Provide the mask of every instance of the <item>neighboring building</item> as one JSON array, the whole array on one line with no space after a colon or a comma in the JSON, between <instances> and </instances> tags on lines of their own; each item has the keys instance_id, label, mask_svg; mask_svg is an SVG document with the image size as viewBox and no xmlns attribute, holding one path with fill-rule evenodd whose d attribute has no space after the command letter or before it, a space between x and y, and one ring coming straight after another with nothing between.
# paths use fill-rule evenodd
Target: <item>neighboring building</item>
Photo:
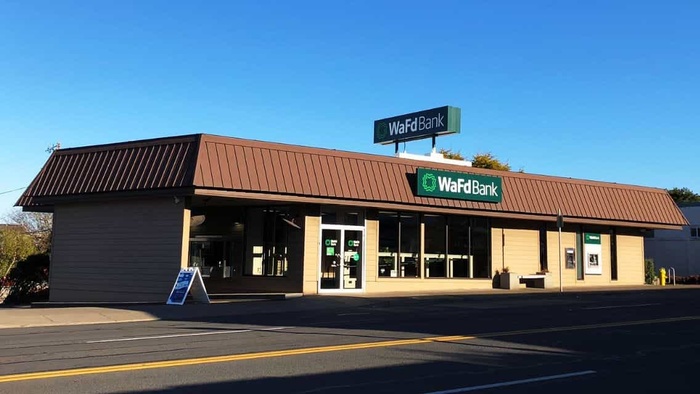
<instances>
[{"instance_id":1,"label":"neighboring building","mask_svg":"<svg viewBox=\"0 0 700 394\"><path fill-rule=\"evenodd\" d=\"M679 207L690 224L678 230L659 230L649 231L645 236L645 257L654 260L656 269L663 267L667 269L674 267L677 276L700 275L700 202L693 203L678 203Z\"/></svg>"},{"instance_id":2,"label":"neighboring building","mask_svg":"<svg viewBox=\"0 0 700 394\"><path fill-rule=\"evenodd\" d=\"M54 224L50 284L50 301L165 301L180 267L201 266L209 293L251 291L321 293L378 293L394 291L423 291L491 288L493 275L507 266L511 272L527 274L548 270L558 286L560 256L566 254L564 286L640 285L644 283L643 230L680 228L688 223L666 191L661 189L465 167L458 165L198 134L184 136L56 150L17 203L26 210L54 212ZM561 249L558 248L557 209L564 215Z\"/></svg>"}]
</instances>

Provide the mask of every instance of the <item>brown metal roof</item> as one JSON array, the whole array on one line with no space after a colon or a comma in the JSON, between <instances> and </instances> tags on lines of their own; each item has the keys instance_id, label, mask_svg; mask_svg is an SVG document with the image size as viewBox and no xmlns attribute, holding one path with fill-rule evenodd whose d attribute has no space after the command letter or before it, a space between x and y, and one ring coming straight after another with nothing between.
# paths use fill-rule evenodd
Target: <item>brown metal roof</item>
<instances>
[{"instance_id":1,"label":"brown metal roof","mask_svg":"<svg viewBox=\"0 0 700 394\"><path fill-rule=\"evenodd\" d=\"M191 186L199 136L193 135L181 137L158 139L67 149L56 150L50 157L40 172L21 196L16 205L27 207L42 205L37 199L45 199L53 197L80 196L102 193L178 188Z\"/></svg>"},{"instance_id":2,"label":"brown metal roof","mask_svg":"<svg viewBox=\"0 0 700 394\"><path fill-rule=\"evenodd\" d=\"M195 188L214 188L223 190L291 195L335 199L340 202L365 201L466 210L555 216L559 207L565 216L585 219L656 224L675 226L686 225L686 220L666 191L661 189L513 172L505 172L382 156L206 135L202 135L194 181ZM415 195L409 178L420 167L499 176L503 179L503 201L498 204L459 200L421 197ZM259 181L247 188L241 180L255 178ZM223 168L232 166L231 175L221 176ZM234 157L221 155L223 151L232 152Z\"/></svg>"},{"instance_id":3,"label":"brown metal roof","mask_svg":"<svg viewBox=\"0 0 700 394\"><path fill-rule=\"evenodd\" d=\"M566 217L579 219L583 222L611 222L655 226L686 226L687 221L666 191L661 189L513 172L505 172L374 155L207 135L186 136L56 151L17 204L30 207L35 198L93 193L187 187L250 196L312 202L403 207L414 210L429 209L501 216L533 217L554 216L559 208ZM417 167L430 168L502 177L503 201L497 204L491 203L415 196L413 189Z\"/></svg>"}]
</instances>

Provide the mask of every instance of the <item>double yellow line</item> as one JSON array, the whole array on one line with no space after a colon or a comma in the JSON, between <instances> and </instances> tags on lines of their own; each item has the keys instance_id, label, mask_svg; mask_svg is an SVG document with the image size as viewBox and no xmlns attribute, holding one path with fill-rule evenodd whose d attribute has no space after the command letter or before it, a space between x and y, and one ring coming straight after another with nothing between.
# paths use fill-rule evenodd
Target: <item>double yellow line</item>
<instances>
[{"instance_id":1,"label":"double yellow line","mask_svg":"<svg viewBox=\"0 0 700 394\"><path fill-rule=\"evenodd\" d=\"M76 376L165 368L240 361L258 359L355 350L425 344L432 343L465 341L483 338L492 338L519 335L524 335L594 329L619 327L700 320L700 316L687 316L685 317L610 323L546 328L480 334L476 336L444 336L385 341L294 349L208 357L193 358L167 361L160 361L74 369L28 373L0 376L0 383Z\"/></svg>"}]
</instances>

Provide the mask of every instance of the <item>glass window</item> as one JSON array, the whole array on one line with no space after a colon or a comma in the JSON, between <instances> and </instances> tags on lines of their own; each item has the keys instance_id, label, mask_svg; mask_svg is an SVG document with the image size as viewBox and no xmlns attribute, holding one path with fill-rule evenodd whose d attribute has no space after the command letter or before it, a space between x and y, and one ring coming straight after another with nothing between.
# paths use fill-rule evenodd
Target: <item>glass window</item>
<instances>
[{"instance_id":1,"label":"glass window","mask_svg":"<svg viewBox=\"0 0 700 394\"><path fill-rule=\"evenodd\" d=\"M190 252L189 259L189 266L195 267L199 267L202 276L208 278L228 278L231 276L230 247L230 242L212 238L199 237L201 238L191 239L189 248Z\"/></svg>"},{"instance_id":2,"label":"glass window","mask_svg":"<svg viewBox=\"0 0 700 394\"><path fill-rule=\"evenodd\" d=\"M448 262L451 272L450 277L461 278L473 278L473 271L471 262L470 245L470 218L465 216L452 216L449 218L448 239Z\"/></svg>"},{"instance_id":3,"label":"glass window","mask_svg":"<svg viewBox=\"0 0 700 394\"><path fill-rule=\"evenodd\" d=\"M490 278L490 240L489 231L490 229L488 220L484 218L471 218L470 235L470 250L473 262L473 278Z\"/></svg>"},{"instance_id":4,"label":"glass window","mask_svg":"<svg viewBox=\"0 0 700 394\"><path fill-rule=\"evenodd\" d=\"M364 226L364 210L354 207L330 206L323 206L321 212L323 224L334 224L347 225Z\"/></svg>"},{"instance_id":5,"label":"glass window","mask_svg":"<svg viewBox=\"0 0 700 394\"><path fill-rule=\"evenodd\" d=\"M611 262L611 280L618 280L618 276L617 253L617 238L615 229L610 229L610 246L611 258L610 256Z\"/></svg>"},{"instance_id":6,"label":"glass window","mask_svg":"<svg viewBox=\"0 0 700 394\"><path fill-rule=\"evenodd\" d=\"M244 274L258 276L286 276L288 269L288 262L287 258L288 248L288 238L290 226L283 220L287 212L285 208L255 208L248 210L246 234L246 254Z\"/></svg>"},{"instance_id":7,"label":"glass window","mask_svg":"<svg viewBox=\"0 0 700 394\"><path fill-rule=\"evenodd\" d=\"M265 217L265 230L266 234L264 242L267 250L266 257L264 261L266 275L271 276L285 276L287 269L287 239L289 226L282 220L283 216L279 211L273 209L268 211Z\"/></svg>"},{"instance_id":8,"label":"glass window","mask_svg":"<svg viewBox=\"0 0 700 394\"><path fill-rule=\"evenodd\" d=\"M238 207L197 207L192 209L192 214L190 222L190 246L189 265L199 267L204 277L222 279L240 275L243 267L245 209Z\"/></svg>"},{"instance_id":9,"label":"glass window","mask_svg":"<svg viewBox=\"0 0 700 394\"><path fill-rule=\"evenodd\" d=\"M400 213L400 224L399 233L400 245L399 254L400 260L399 275L402 277L420 277L419 264L419 237L420 239L418 214Z\"/></svg>"},{"instance_id":10,"label":"glass window","mask_svg":"<svg viewBox=\"0 0 700 394\"><path fill-rule=\"evenodd\" d=\"M421 241L423 244L423 257L424 277L429 278L490 278L490 222L484 218L472 218L464 216L452 216L389 212L378 212L379 230L378 276L383 277L420 277L421 262L419 258ZM424 226L423 240L421 239L420 224L421 220Z\"/></svg>"},{"instance_id":11,"label":"glass window","mask_svg":"<svg viewBox=\"0 0 700 394\"><path fill-rule=\"evenodd\" d=\"M398 243L399 229L398 212L379 212L379 242L378 265L378 275L381 277L398 277Z\"/></svg>"},{"instance_id":12,"label":"glass window","mask_svg":"<svg viewBox=\"0 0 700 394\"><path fill-rule=\"evenodd\" d=\"M547 251L547 227L544 223L540 229L539 236L540 265L541 269L543 271L548 270Z\"/></svg>"},{"instance_id":13,"label":"glass window","mask_svg":"<svg viewBox=\"0 0 700 394\"><path fill-rule=\"evenodd\" d=\"M424 258L425 278L436 277L447 277L446 256L446 217L439 215L431 215L423 214L424 232Z\"/></svg>"},{"instance_id":14,"label":"glass window","mask_svg":"<svg viewBox=\"0 0 700 394\"><path fill-rule=\"evenodd\" d=\"M691 238L700 238L700 227L690 227L690 234Z\"/></svg>"}]
</instances>

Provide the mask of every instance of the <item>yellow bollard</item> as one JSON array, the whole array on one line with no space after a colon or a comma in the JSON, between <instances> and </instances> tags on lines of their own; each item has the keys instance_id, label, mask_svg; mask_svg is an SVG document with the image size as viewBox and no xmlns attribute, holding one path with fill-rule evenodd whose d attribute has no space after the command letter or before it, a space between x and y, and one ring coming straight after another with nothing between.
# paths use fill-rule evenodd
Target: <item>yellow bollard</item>
<instances>
[{"instance_id":1,"label":"yellow bollard","mask_svg":"<svg viewBox=\"0 0 700 394\"><path fill-rule=\"evenodd\" d=\"M660 268L659 272L660 274L660 284L661 286L665 286L666 284L666 272L665 268Z\"/></svg>"}]
</instances>

